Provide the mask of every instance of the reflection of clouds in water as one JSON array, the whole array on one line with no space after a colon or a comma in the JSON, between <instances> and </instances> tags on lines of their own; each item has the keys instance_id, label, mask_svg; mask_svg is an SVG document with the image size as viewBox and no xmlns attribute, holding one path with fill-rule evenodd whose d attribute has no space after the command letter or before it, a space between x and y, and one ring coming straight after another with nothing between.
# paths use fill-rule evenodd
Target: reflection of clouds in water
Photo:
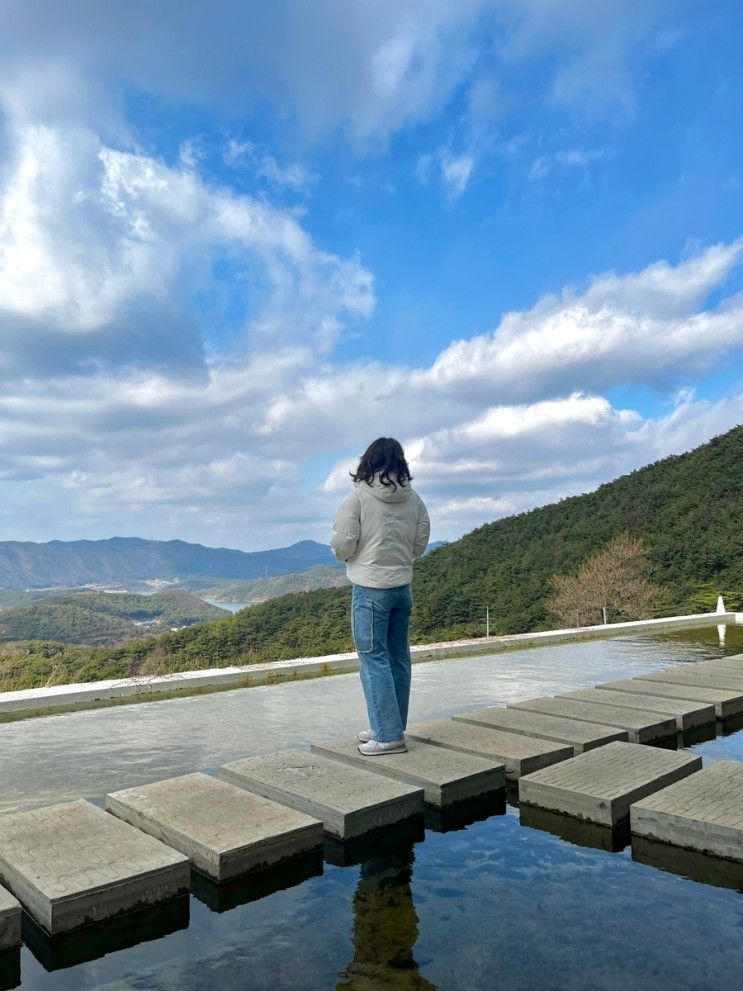
<instances>
[{"instance_id":1,"label":"reflection of clouds in water","mask_svg":"<svg viewBox=\"0 0 743 991\"><path fill-rule=\"evenodd\" d=\"M352 734L365 725L363 698L356 673L298 682L58 715L0 725L0 812L109 791L220 764L230 760ZM664 666L670 661L720 655L715 628L681 637L634 638L576 643L479 657L414 665L411 721L445 716L480 706L503 704L536 695L555 693Z\"/></svg>"},{"instance_id":2,"label":"reflection of clouds in water","mask_svg":"<svg viewBox=\"0 0 743 991\"><path fill-rule=\"evenodd\" d=\"M416 852L415 894L420 926L416 954L420 960L431 959L425 973L440 987L495 988L501 982L508 986L533 989L571 988L580 991L648 985L648 974L653 974L652 986L659 989L711 987L714 982L742 973L743 950L734 933L742 921L737 892L718 890L634 864L628 851L620 855L576 846L546 832L521 827L514 809L505 817L478 823L460 835L468 856L461 858L445 837L430 834ZM701 898L693 913L679 913L678 904Z\"/></svg>"},{"instance_id":3,"label":"reflection of clouds in water","mask_svg":"<svg viewBox=\"0 0 743 991\"><path fill-rule=\"evenodd\" d=\"M83 991L130 991L134 988L176 991L271 991L333 988L340 964L351 956L352 899L357 875L356 869L328 869L324 874L219 915L192 897L189 929L99 959L81 967L54 973L52 983L29 955L25 962L23 991Z\"/></svg>"}]
</instances>

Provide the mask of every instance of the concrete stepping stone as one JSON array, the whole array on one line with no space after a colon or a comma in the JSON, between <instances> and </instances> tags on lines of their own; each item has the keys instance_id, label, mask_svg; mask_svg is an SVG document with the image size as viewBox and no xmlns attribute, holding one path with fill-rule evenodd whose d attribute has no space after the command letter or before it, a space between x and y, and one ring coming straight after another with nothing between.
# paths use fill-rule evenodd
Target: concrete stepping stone
<instances>
[{"instance_id":1,"label":"concrete stepping stone","mask_svg":"<svg viewBox=\"0 0 743 991\"><path fill-rule=\"evenodd\" d=\"M631 808L631 828L633 835L737 861L743 863L743 762L720 760L687 779L675 783L643 799Z\"/></svg>"},{"instance_id":2,"label":"concrete stepping stone","mask_svg":"<svg viewBox=\"0 0 743 991\"><path fill-rule=\"evenodd\" d=\"M351 767L321 755L298 750L286 750L278 753L231 762L220 767L220 776L223 780L322 820L325 832L342 840L360 836L374 829L390 826L415 816L423 816L423 790L382 776L360 768Z\"/></svg>"},{"instance_id":3,"label":"concrete stepping stone","mask_svg":"<svg viewBox=\"0 0 743 991\"><path fill-rule=\"evenodd\" d=\"M636 834L631 837L631 854L634 861L707 885L735 890L743 893L743 863L648 839Z\"/></svg>"},{"instance_id":4,"label":"concrete stepping stone","mask_svg":"<svg viewBox=\"0 0 743 991\"><path fill-rule=\"evenodd\" d=\"M631 839L628 820L616 828L588 821L548 809L522 803L519 808L519 822L521 826L547 832L571 844L614 853L622 851L629 844Z\"/></svg>"},{"instance_id":5,"label":"concrete stepping stone","mask_svg":"<svg viewBox=\"0 0 743 991\"><path fill-rule=\"evenodd\" d=\"M658 712L661 716L673 716L676 720L677 730L684 731L716 722L715 709L713 705L696 703L689 701L665 699L648 695L633 695L609 690L587 689L563 694L560 698L568 698L600 704L615 705L621 708L627 708Z\"/></svg>"},{"instance_id":6,"label":"concrete stepping stone","mask_svg":"<svg viewBox=\"0 0 743 991\"><path fill-rule=\"evenodd\" d=\"M737 661L731 661L727 659L721 660L717 660L690 665L688 669L701 673L709 673L737 679L743 677L743 662Z\"/></svg>"},{"instance_id":7,"label":"concrete stepping stone","mask_svg":"<svg viewBox=\"0 0 743 991\"><path fill-rule=\"evenodd\" d=\"M622 742L612 742L603 747L581 754L558 765L527 775L519 781L519 799L521 803L547 809L613 828L627 820L632 803L700 769L703 764L699 756L652 747L641 747Z\"/></svg>"},{"instance_id":8,"label":"concrete stepping stone","mask_svg":"<svg viewBox=\"0 0 743 991\"><path fill-rule=\"evenodd\" d=\"M358 865L385 856L406 846L424 842L426 834L424 814L410 818L386 828L372 830L360 836L342 840L327 834L324 843L324 860L326 864L344 868Z\"/></svg>"},{"instance_id":9,"label":"concrete stepping stone","mask_svg":"<svg viewBox=\"0 0 743 991\"><path fill-rule=\"evenodd\" d=\"M174 933L188 928L190 921L190 895L186 892L175 898L85 927L50 936L27 915L23 921L23 942L47 972L63 970L97 960L106 955L120 952L145 943L161 939Z\"/></svg>"},{"instance_id":10,"label":"concrete stepping stone","mask_svg":"<svg viewBox=\"0 0 743 991\"><path fill-rule=\"evenodd\" d=\"M462 753L411 739L407 741L408 752L404 754L374 757L366 757L358 752L358 740L350 739L312 745L312 752L424 789L424 802L439 809L465 801L484 797L506 787L505 765L481 757Z\"/></svg>"},{"instance_id":11,"label":"concrete stepping stone","mask_svg":"<svg viewBox=\"0 0 743 991\"><path fill-rule=\"evenodd\" d=\"M717 674L712 671L699 671L683 668L637 676L638 681L649 681L674 684L689 685L722 689L739 693L743 693L743 674L738 678Z\"/></svg>"},{"instance_id":12,"label":"concrete stepping stone","mask_svg":"<svg viewBox=\"0 0 743 991\"><path fill-rule=\"evenodd\" d=\"M324 869L323 847L272 865L270 869L244 874L228 881L216 882L197 870L192 873L191 888L193 896L214 912L220 914L259 900L281 891L297 886L313 878L322 876Z\"/></svg>"},{"instance_id":13,"label":"concrete stepping stone","mask_svg":"<svg viewBox=\"0 0 743 991\"><path fill-rule=\"evenodd\" d=\"M695 665L699 664L704 666L717 665L722 665L743 666L743 654L739 654L737 655L726 655L714 658L707 659L699 662L694 662Z\"/></svg>"},{"instance_id":14,"label":"concrete stepping stone","mask_svg":"<svg viewBox=\"0 0 743 991\"><path fill-rule=\"evenodd\" d=\"M169 899L189 889L189 863L186 857L84 800L79 800L27 811L0 816L0 880L18 899L26 910L50 936L106 919L123 912Z\"/></svg>"},{"instance_id":15,"label":"concrete stepping stone","mask_svg":"<svg viewBox=\"0 0 743 991\"><path fill-rule=\"evenodd\" d=\"M727 667L733 670L739 670L743 669L743 655L738 655L734 656L728 656L713 658L695 663L689 666L697 668Z\"/></svg>"},{"instance_id":16,"label":"concrete stepping stone","mask_svg":"<svg viewBox=\"0 0 743 991\"><path fill-rule=\"evenodd\" d=\"M530 772L568 758L574 753L572 747L560 745L554 742L447 719L442 719L415 724L406 728L406 737L461 752L485 757L504 764L507 779L515 779Z\"/></svg>"},{"instance_id":17,"label":"concrete stepping stone","mask_svg":"<svg viewBox=\"0 0 743 991\"><path fill-rule=\"evenodd\" d=\"M597 690L605 690L663 698L695 701L714 706L717 718L724 719L743 713L743 693L708 687L699 687L692 685L624 679L595 685Z\"/></svg>"},{"instance_id":18,"label":"concrete stepping stone","mask_svg":"<svg viewBox=\"0 0 743 991\"><path fill-rule=\"evenodd\" d=\"M322 822L297 811L202 773L194 773L116 792L106 796L106 809L119 818L155 837L188 857L194 867L217 882L229 880L320 847L323 841Z\"/></svg>"},{"instance_id":19,"label":"concrete stepping stone","mask_svg":"<svg viewBox=\"0 0 743 991\"><path fill-rule=\"evenodd\" d=\"M601 746L614 740L628 741L628 731L613 726L587 723L571 719L499 706L476 710L454 716L452 720L489 727L509 732L571 745L575 754Z\"/></svg>"},{"instance_id":20,"label":"concrete stepping stone","mask_svg":"<svg viewBox=\"0 0 743 991\"><path fill-rule=\"evenodd\" d=\"M21 939L21 923L22 911L20 903L4 888L0 886L0 952L20 945Z\"/></svg>"},{"instance_id":21,"label":"concrete stepping stone","mask_svg":"<svg viewBox=\"0 0 743 991\"><path fill-rule=\"evenodd\" d=\"M647 743L677 735L676 718L663 716L657 712L641 710L634 711L624 707L603 705L562 697L541 697L513 704L508 707L513 708L565 717L592 723L609 724L627 730L629 741L636 743Z\"/></svg>"},{"instance_id":22,"label":"concrete stepping stone","mask_svg":"<svg viewBox=\"0 0 743 991\"><path fill-rule=\"evenodd\" d=\"M426 830L441 833L459 831L476 822L481 822L496 816L506 816L508 807L506 789L501 789L483 798L462 802L443 808L436 808L432 806L426 806L424 821Z\"/></svg>"}]
</instances>

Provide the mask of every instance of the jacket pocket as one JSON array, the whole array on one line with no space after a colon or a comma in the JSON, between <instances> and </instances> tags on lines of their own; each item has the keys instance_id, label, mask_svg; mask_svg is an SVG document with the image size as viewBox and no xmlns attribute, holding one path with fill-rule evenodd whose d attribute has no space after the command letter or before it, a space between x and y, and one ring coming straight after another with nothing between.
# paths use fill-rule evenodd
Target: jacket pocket
<instances>
[{"instance_id":1,"label":"jacket pocket","mask_svg":"<svg viewBox=\"0 0 743 991\"><path fill-rule=\"evenodd\" d=\"M370 604L359 604L353 606L352 613L352 633L356 649L358 653L366 653L372 651L373 647L373 631L374 621L373 606Z\"/></svg>"}]
</instances>

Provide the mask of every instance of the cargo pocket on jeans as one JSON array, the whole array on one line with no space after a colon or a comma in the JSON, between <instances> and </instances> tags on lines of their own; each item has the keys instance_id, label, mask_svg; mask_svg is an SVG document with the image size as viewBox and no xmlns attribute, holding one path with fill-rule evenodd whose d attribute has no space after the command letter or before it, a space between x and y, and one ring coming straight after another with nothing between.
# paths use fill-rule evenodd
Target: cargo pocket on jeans
<instances>
[{"instance_id":1,"label":"cargo pocket on jeans","mask_svg":"<svg viewBox=\"0 0 743 991\"><path fill-rule=\"evenodd\" d=\"M352 633L356 649L359 654L370 652L373 648L373 607L370 605L357 605L352 610Z\"/></svg>"}]
</instances>

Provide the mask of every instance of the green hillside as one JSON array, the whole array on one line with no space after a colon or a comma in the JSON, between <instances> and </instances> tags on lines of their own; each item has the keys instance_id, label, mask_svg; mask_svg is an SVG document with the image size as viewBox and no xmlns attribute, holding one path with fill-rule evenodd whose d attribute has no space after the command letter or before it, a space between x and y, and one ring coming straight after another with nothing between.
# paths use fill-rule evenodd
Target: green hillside
<instances>
[{"instance_id":1,"label":"green hillside","mask_svg":"<svg viewBox=\"0 0 743 991\"><path fill-rule=\"evenodd\" d=\"M214 619L226 614L224 610L217 608L182 590L169 590L149 596L124 593L79 592L62 595L54 595L33 603L0 612L0 641L49 640L80 644L107 644L148 636L155 632L162 632L173 626L186 626Z\"/></svg>"},{"instance_id":2,"label":"green hillside","mask_svg":"<svg viewBox=\"0 0 743 991\"><path fill-rule=\"evenodd\" d=\"M412 639L422 642L484 633L484 609L489 605L492 633L519 633L551 626L546 608L552 574L576 571L587 556L623 532L643 538L650 552L653 581L665 591L659 611L666 613L705 611L712 607L718 590L728 594L730 605L737 605L743 589L743 427L739 427L687 454L668 458L600 487L595 492L485 525L456 542L442 546L415 565ZM282 596L221 620L115 649L95 649L36 643L16 644L0 649L0 681L6 688L135 673L151 673L328 653L352 648L348 612L351 589L339 588Z\"/></svg>"},{"instance_id":3,"label":"green hillside","mask_svg":"<svg viewBox=\"0 0 743 991\"><path fill-rule=\"evenodd\" d=\"M659 609L663 613L703 611L715 602L699 601L700 592L725 591L738 595L743 588L743 427L738 427L691 452L662 460L599 487L597 491L485 525L454 544L448 545L421 562L416 583L418 598L416 632L424 637L445 632L478 632L486 605L491 609L491 628L500 633L518 633L549 627L545 605L553 573L575 573L583 561L623 531L644 539L650 553L653 581L665 590L666 596Z\"/></svg>"},{"instance_id":4,"label":"green hillside","mask_svg":"<svg viewBox=\"0 0 743 991\"><path fill-rule=\"evenodd\" d=\"M340 587L349 584L345 574L345 567L340 563L333 565L317 565L306 570L283 575L246 581L226 582L212 588L204 589L202 593L217 601L223 602L253 604L264 602L272 598L292 593L312 591L323 588Z\"/></svg>"}]
</instances>

